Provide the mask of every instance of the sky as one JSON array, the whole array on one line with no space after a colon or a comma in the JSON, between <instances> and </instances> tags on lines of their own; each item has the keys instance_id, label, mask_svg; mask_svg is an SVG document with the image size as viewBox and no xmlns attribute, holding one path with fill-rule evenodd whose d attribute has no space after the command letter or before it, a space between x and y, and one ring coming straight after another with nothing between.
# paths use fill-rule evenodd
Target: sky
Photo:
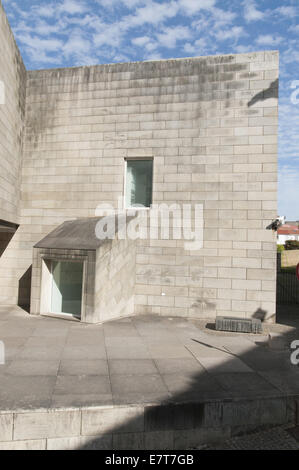
<instances>
[{"instance_id":1,"label":"sky","mask_svg":"<svg viewBox=\"0 0 299 470\"><path fill-rule=\"evenodd\" d=\"M2 0L27 69L37 69L136 61L237 53L265 50L279 50L280 54L279 175L278 209L279 215L285 215L288 220L299 220L299 43L299 0L258 0L145 0L14 0Z\"/></svg>"}]
</instances>

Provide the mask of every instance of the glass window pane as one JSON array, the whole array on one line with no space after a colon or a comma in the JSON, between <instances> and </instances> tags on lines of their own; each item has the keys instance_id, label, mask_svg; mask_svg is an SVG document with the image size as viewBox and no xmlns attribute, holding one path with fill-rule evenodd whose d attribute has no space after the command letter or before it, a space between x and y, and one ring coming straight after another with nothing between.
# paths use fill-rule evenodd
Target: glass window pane
<instances>
[{"instance_id":1,"label":"glass window pane","mask_svg":"<svg viewBox=\"0 0 299 470\"><path fill-rule=\"evenodd\" d=\"M153 167L153 160L128 160L127 163L126 188L126 207L132 207L140 205L145 207L149 207L152 203L152 189Z\"/></svg>"},{"instance_id":2,"label":"glass window pane","mask_svg":"<svg viewBox=\"0 0 299 470\"><path fill-rule=\"evenodd\" d=\"M65 313L74 315L81 318L82 289L83 277L83 263L52 261L52 295L51 308L53 313Z\"/></svg>"}]
</instances>

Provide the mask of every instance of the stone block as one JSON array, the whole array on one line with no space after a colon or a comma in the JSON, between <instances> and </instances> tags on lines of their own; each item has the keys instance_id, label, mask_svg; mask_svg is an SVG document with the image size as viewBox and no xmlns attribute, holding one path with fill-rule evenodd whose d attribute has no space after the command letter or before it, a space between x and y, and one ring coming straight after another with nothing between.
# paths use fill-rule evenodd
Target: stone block
<instances>
[{"instance_id":1,"label":"stone block","mask_svg":"<svg viewBox=\"0 0 299 470\"><path fill-rule=\"evenodd\" d=\"M151 432L145 432L144 435L144 449L142 450L164 450L170 450L174 449L174 444L173 431L155 431Z\"/></svg>"},{"instance_id":2,"label":"stone block","mask_svg":"<svg viewBox=\"0 0 299 470\"><path fill-rule=\"evenodd\" d=\"M144 450L145 444L144 445L145 440L144 433L122 433L120 434L114 434L113 437L113 450Z\"/></svg>"},{"instance_id":3,"label":"stone block","mask_svg":"<svg viewBox=\"0 0 299 470\"><path fill-rule=\"evenodd\" d=\"M90 410L82 410L82 436L103 434L106 433L112 434L138 432L144 432L144 412L143 407L139 406L134 407L115 407Z\"/></svg>"},{"instance_id":4,"label":"stone block","mask_svg":"<svg viewBox=\"0 0 299 470\"><path fill-rule=\"evenodd\" d=\"M13 426L13 414L0 413L0 442L4 441L8 441L12 440Z\"/></svg>"},{"instance_id":5,"label":"stone block","mask_svg":"<svg viewBox=\"0 0 299 470\"><path fill-rule=\"evenodd\" d=\"M46 439L37 439L35 440L22 440L16 441L0 442L0 450L3 451L42 451L46 450L46 445L47 443Z\"/></svg>"},{"instance_id":6,"label":"stone block","mask_svg":"<svg viewBox=\"0 0 299 470\"><path fill-rule=\"evenodd\" d=\"M71 438L51 438L47 439L47 450L63 451L76 450L112 450L112 435L106 434L104 435L88 436L69 437Z\"/></svg>"},{"instance_id":7,"label":"stone block","mask_svg":"<svg viewBox=\"0 0 299 470\"><path fill-rule=\"evenodd\" d=\"M49 411L47 412L39 412L17 413L15 414L13 438L15 440L23 440L27 439L29 440L53 437L76 436L80 434L81 420L81 415L80 411Z\"/></svg>"}]
</instances>

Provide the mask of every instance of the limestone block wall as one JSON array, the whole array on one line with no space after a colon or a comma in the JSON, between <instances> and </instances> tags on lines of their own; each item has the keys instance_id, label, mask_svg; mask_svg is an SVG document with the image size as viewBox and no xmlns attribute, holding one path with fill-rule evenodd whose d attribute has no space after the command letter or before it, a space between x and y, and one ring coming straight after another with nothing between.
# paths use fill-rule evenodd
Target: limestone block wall
<instances>
[{"instance_id":1,"label":"limestone block wall","mask_svg":"<svg viewBox=\"0 0 299 470\"><path fill-rule=\"evenodd\" d=\"M6 16L0 0L0 219L14 223L18 223L18 214L20 194L21 172L21 158L25 111L26 75L26 71L20 54L16 44Z\"/></svg>"},{"instance_id":2,"label":"limestone block wall","mask_svg":"<svg viewBox=\"0 0 299 470\"><path fill-rule=\"evenodd\" d=\"M208 318L214 318L216 314L253 317L274 321L276 304L276 235L265 229L271 219L276 217L276 207L278 92L278 53L274 51L230 56L203 58L183 62L177 66L177 73L184 76L169 79L173 86L161 87L165 95L161 98L167 105L164 124L155 113L144 125L153 131L153 136L160 139L160 144L154 148L156 178L154 189L154 202L202 203L204 220L203 247L200 251L186 251L184 241L149 240L138 247L135 313L156 313L162 315L177 315Z\"/></svg>"},{"instance_id":3,"label":"limestone block wall","mask_svg":"<svg viewBox=\"0 0 299 470\"><path fill-rule=\"evenodd\" d=\"M19 224L19 219L21 184L21 164L25 122L26 71L20 54L16 44L0 0L0 219L15 224ZM9 244L3 242L3 247L0 251L0 284L1 300L17 303L18 295L18 280L16 274L17 257L22 249L20 242L13 236L12 241L6 240ZM27 271L25 269L20 273L20 277Z\"/></svg>"},{"instance_id":4,"label":"limestone block wall","mask_svg":"<svg viewBox=\"0 0 299 470\"><path fill-rule=\"evenodd\" d=\"M20 227L15 237L19 244L18 248L9 254L9 264L0 276L1 293L0 302L16 303L18 280L32 263L32 246L59 224L71 218L94 216L98 204L109 203L116 208L124 190L125 158L152 157L154 161L153 203L202 203L204 211L204 247L198 251L185 251L183 240L151 240L138 242L135 313L153 312L163 315L215 316L216 312L224 314L273 316L275 309L275 236L265 228L276 215L276 187L278 91L278 52L269 51L256 53L139 63L119 64L27 72L26 138L24 143Z\"/></svg>"},{"instance_id":5,"label":"limestone block wall","mask_svg":"<svg viewBox=\"0 0 299 470\"><path fill-rule=\"evenodd\" d=\"M114 240L110 240L105 243L97 250L96 263L95 290L95 308L93 317L93 321L101 322L134 314L134 309L136 273L136 244L134 240L127 239L123 240L117 238Z\"/></svg>"}]
</instances>

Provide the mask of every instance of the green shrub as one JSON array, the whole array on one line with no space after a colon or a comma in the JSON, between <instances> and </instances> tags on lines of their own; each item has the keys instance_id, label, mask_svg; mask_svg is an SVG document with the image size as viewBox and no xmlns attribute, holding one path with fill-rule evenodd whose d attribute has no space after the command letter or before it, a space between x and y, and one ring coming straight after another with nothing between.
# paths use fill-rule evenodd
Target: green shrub
<instances>
[{"instance_id":1,"label":"green shrub","mask_svg":"<svg viewBox=\"0 0 299 470\"><path fill-rule=\"evenodd\" d=\"M277 252L279 253L283 252L285 248L284 249L284 245L277 245Z\"/></svg>"},{"instance_id":2,"label":"green shrub","mask_svg":"<svg viewBox=\"0 0 299 470\"><path fill-rule=\"evenodd\" d=\"M299 250L299 241L293 240L287 240L285 244L285 249L288 250Z\"/></svg>"}]
</instances>

